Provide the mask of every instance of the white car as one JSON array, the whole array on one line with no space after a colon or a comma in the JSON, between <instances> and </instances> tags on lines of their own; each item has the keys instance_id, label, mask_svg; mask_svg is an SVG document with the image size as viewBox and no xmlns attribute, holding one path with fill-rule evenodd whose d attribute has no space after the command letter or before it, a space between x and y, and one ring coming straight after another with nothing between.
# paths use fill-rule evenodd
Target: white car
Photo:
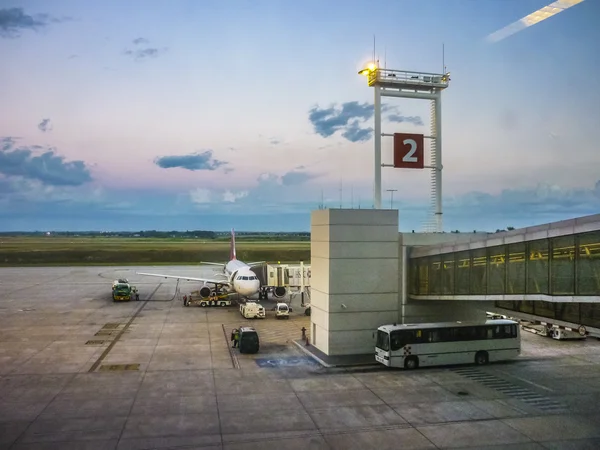
<instances>
[{"instance_id":1,"label":"white car","mask_svg":"<svg viewBox=\"0 0 600 450\"><path fill-rule=\"evenodd\" d=\"M276 308L275 306L276 318L278 319L285 318L289 319L289 314L291 310L287 304L285 303L277 303Z\"/></svg>"}]
</instances>

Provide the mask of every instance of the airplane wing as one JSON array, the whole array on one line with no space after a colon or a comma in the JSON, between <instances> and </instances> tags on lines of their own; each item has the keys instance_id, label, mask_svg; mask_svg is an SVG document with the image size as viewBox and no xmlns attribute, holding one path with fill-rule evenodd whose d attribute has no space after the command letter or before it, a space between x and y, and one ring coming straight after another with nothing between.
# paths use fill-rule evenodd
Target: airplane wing
<instances>
[{"instance_id":1,"label":"airplane wing","mask_svg":"<svg viewBox=\"0 0 600 450\"><path fill-rule=\"evenodd\" d=\"M223 263L207 262L205 262L201 261L200 264L207 265L213 265L223 267L224 265Z\"/></svg>"},{"instance_id":2,"label":"airplane wing","mask_svg":"<svg viewBox=\"0 0 600 450\"><path fill-rule=\"evenodd\" d=\"M173 275L158 274L144 273L137 273L135 274L141 275L158 277L167 278L171 278L179 280L194 281L223 285L230 285L229 281L225 279L210 279L204 278L192 277Z\"/></svg>"},{"instance_id":3,"label":"airplane wing","mask_svg":"<svg viewBox=\"0 0 600 450\"><path fill-rule=\"evenodd\" d=\"M257 262L245 263L249 266L257 265L262 264L266 264L266 261L259 261Z\"/></svg>"}]
</instances>

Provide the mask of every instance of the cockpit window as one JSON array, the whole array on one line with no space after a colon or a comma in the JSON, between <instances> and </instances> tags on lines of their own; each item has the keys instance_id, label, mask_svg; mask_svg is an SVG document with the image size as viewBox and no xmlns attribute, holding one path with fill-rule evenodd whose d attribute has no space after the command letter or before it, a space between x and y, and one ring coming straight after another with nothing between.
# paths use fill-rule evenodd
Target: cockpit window
<instances>
[{"instance_id":1,"label":"cockpit window","mask_svg":"<svg viewBox=\"0 0 600 450\"><path fill-rule=\"evenodd\" d=\"M248 280L246 281L253 280L258 280L258 277L256 276L238 276L237 275L236 280Z\"/></svg>"}]
</instances>

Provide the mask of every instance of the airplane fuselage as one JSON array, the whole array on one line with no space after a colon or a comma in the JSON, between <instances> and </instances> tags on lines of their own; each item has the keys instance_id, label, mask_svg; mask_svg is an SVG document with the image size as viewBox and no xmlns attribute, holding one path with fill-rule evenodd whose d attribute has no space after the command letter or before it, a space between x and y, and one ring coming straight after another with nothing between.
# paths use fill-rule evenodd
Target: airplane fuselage
<instances>
[{"instance_id":1,"label":"airplane fuselage","mask_svg":"<svg viewBox=\"0 0 600 450\"><path fill-rule=\"evenodd\" d=\"M252 271L250 266L241 261L236 259L228 261L224 267L224 271L230 282L233 290L243 296L251 296L259 292L260 286L260 281L254 272Z\"/></svg>"}]
</instances>

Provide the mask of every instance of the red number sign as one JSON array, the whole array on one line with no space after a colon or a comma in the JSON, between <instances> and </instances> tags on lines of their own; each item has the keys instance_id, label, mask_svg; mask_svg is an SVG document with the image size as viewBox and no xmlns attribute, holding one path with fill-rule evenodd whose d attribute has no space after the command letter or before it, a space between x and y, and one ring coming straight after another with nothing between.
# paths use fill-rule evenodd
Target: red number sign
<instances>
[{"instance_id":1,"label":"red number sign","mask_svg":"<svg viewBox=\"0 0 600 450\"><path fill-rule=\"evenodd\" d=\"M394 168L403 168L424 169L424 134L394 133Z\"/></svg>"}]
</instances>

